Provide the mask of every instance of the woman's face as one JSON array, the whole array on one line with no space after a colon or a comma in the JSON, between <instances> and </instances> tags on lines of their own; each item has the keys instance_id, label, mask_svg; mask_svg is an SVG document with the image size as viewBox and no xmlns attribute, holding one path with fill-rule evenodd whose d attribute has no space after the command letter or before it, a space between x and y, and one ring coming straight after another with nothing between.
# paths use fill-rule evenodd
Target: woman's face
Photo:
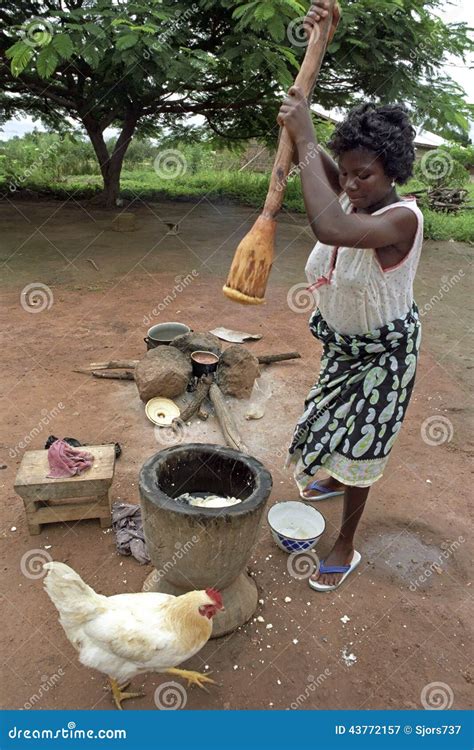
<instances>
[{"instance_id":1,"label":"woman's face","mask_svg":"<svg viewBox=\"0 0 474 750\"><path fill-rule=\"evenodd\" d=\"M373 152L364 148L358 148L341 154L338 161L339 169L339 180L341 187L347 194L355 208L364 209L377 204L392 191L391 179L385 174L381 159Z\"/></svg>"}]
</instances>

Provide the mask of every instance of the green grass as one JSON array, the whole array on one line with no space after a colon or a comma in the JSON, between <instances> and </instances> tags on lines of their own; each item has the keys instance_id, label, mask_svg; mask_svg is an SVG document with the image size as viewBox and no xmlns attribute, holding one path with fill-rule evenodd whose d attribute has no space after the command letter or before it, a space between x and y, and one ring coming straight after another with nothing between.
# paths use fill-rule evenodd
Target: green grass
<instances>
[{"instance_id":1,"label":"green grass","mask_svg":"<svg viewBox=\"0 0 474 750\"><path fill-rule=\"evenodd\" d=\"M146 170L127 171L123 170L121 182L121 195L128 200L138 196L145 201L197 199L205 195L211 200L230 201L254 207L262 206L265 198L268 186L268 175L248 172L228 171L201 171L195 174L185 174L172 179L161 179L154 171ZM474 211L465 211L458 214L442 214L422 207L425 220L425 235L426 239L443 240L472 241L474 234ZM101 187L101 179L97 176L75 176L67 178L62 182L29 182L23 185L45 197L64 199L73 193L76 199L86 199L94 196ZM299 177L289 179L283 205L286 210L304 213L304 208ZM401 194L407 194L423 186L413 180L401 189ZM474 202L474 184L470 182L469 189L471 202ZM0 191L4 193L8 191L7 184L0 179ZM9 193L11 198L15 194Z\"/></svg>"}]
</instances>

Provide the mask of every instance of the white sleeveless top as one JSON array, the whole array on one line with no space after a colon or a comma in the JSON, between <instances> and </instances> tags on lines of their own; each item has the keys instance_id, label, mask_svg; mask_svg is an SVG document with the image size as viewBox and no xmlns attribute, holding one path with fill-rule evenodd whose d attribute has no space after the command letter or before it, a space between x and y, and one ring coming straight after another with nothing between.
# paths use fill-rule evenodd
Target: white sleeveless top
<instances>
[{"instance_id":1,"label":"white sleeveless top","mask_svg":"<svg viewBox=\"0 0 474 750\"><path fill-rule=\"evenodd\" d=\"M407 208L417 215L418 225L413 244L405 258L395 266L383 270L374 249L369 249L330 246L317 242L307 261L305 272L318 307L324 319L332 329L342 334L363 334L405 316L413 305L413 283L421 252L423 237L423 216L414 198L408 198L375 211L371 216L376 216L393 209ZM345 213L350 213L352 208L348 197L344 192L339 199Z\"/></svg>"}]
</instances>

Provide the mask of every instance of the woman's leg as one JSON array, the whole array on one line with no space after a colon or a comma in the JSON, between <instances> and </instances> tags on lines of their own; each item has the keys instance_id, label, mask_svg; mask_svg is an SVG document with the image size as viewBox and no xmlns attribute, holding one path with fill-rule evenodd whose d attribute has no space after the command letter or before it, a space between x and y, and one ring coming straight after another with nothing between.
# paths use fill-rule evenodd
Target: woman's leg
<instances>
[{"instance_id":1,"label":"woman's leg","mask_svg":"<svg viewBox=\"0 0 474 750\"><path fill-rule=\"evenodd\" d=\"M325 565L333 565L338 566L350 564L354 549L354 536L359 522L363 512L370 488L368 487L358 487L345 485L344 503L342 523L339 535L331 551L326 557L324 561ZM339 581L342 575L337 573L322 574L316 573L312 576L313 580L325 585L336 585Z\"/></svg>"}]
</instances>

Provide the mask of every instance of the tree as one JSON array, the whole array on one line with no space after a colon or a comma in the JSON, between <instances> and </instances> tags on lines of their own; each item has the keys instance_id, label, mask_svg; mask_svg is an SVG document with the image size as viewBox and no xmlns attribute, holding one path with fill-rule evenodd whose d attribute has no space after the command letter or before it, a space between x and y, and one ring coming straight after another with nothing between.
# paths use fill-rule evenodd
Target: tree
<instances>
[{"instance_id":1,"label":"tree","mask_svg":"<svg viewBox=\"0 0 474 750\"><path fill-rule=\"evenodd\" d=\"M3 28L0 33L1 79L0 113L4 120L16 112L30 113L56 129L70 128L70 119L83 125L91 141L103 176L105 204L112 206L118 196L120 175L124 155L135 132L147 137L163 127L187 133L190 115L203 115L207 129L220 138L236 141L254 136L275 142L278 99L294 78L304 47L301 20L310 3L293 0L259 0L243 3L238 0L196 0L192 4L178 0L22 0L4 0L0 13ZM430 13L443 0L343 0L340 26L326 56L316 94L322 106L347 106L368 95L380 102L403 100L419 110L418 121L457 138L467 130L468 109L461 88L438 71L448 53L463 58L470 45L466 24L445 24ZM111 150L107 147L103 131L113 125L121 130Z\"/></svg>"}]
</instances>

